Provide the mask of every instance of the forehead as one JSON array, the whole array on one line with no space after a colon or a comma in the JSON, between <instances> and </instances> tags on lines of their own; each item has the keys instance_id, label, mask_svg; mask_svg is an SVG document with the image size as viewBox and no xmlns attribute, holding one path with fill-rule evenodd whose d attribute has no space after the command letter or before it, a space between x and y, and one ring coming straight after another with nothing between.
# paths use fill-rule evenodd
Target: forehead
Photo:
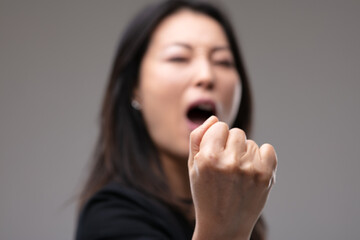
<instances>
[{"instance_id":1,"label":"forehead","mask_svg":"<svg viewBox=\"0 0 360 240\"><path fill-rule=\"evenodd\" d=\"M182 42L197 46L213 47L219 45L223 46L228 44L225 33L221 25L214 19L204 14L187 9L182 9L167 17L161 22L155 30L152 36L151 45L162 46L177 42Z\"/></svg>"}]
</instances>

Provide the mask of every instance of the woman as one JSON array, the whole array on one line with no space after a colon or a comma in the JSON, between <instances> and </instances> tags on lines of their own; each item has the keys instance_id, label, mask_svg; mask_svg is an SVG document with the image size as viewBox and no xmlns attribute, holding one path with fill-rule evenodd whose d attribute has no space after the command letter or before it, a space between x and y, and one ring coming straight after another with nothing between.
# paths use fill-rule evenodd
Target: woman
<instances>
[{"instance_id":1,"label":"woman","mask_svg":"<svg viewBox=\"0 0 360 240\"><path fill-rule=\"evenodd\" d=\"M146 8L129 25L119 45L103 104L101 120L101 132L96 148L93 168L80 200L81 209L76 238L83 239L266 239L265 226L260 215L272 185L277 161L274 148L266 143L259 148L253 140L246 140L245 132L249 132L251 117L251 101L248 81L232 28L225 16L215 7L209 3L192 1L164 1Z\"/></svg>"}]
</instances>

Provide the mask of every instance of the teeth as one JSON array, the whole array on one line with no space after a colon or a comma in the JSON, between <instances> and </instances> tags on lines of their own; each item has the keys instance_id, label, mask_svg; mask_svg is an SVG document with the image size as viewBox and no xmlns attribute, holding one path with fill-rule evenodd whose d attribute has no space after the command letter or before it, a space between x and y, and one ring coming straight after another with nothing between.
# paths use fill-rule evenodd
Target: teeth
<instances>
[{"instance_id":1,"label":"teeth","mask_svg":"<svg viewBox=\"0 0 360 240\"><path fill-rule=\"evenodd\" d=\"M208 104L204 103L205 104L199 104L197 107L201 110L208 111L212 111L213 109L213 108L212 104Z\"/></svg>"}]
</instances>

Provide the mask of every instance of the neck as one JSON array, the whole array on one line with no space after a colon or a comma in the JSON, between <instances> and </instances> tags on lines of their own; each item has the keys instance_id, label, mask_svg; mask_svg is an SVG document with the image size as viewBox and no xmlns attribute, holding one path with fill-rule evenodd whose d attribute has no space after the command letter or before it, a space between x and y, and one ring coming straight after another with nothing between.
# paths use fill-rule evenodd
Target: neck
<instances>
[{"instance_id":1,"label":"neck","mask_svg":"<svg viewBox=\"0 0 360 240\"><path fill-rule=\"evenodd\" d=\"M187 163L187 158L177 158L164 153L160 153L160 159L166 176L169 184L169 186L175 196L180 199L189 200L192 198L191 193L189 177Z\"/></svg>"},{"instance_id":2,"label":"neck","mask_svg":"<svg viewBox=\"0 0 360 240\"><path fill-rule=\"evenodd\" d=\"M170 156L165 153L160 154L160 159L167 179L169 184L169 186L173 193L175 197L179 199L183 204L184 208L183 209L183 214L191 224L195 221L195 213L194 208L192 202L192 198L188 171L187 158L179 158Z\"/></svg>"}]
</instances>

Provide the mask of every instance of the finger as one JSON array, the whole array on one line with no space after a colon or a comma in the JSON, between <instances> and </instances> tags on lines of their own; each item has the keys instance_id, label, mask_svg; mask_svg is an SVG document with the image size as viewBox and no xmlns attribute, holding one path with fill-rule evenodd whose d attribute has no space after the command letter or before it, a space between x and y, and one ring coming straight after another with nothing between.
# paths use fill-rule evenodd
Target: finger
<instances>
[{"instance_id":1,"label":"finger","mask_svg":"<svg viewBox=\"0 0 360 240\"><path fill-rule=\"evenodd\" d=\"M253 161L260 158L259 149L259 148L256 142L252 140L251 141L250 139L246 141L246 149L247 155L251 156L252 157L248 157Z\"/></svg>"},{"instance_id":2,"label":"finger","mask_svg":"<svg viewBox=\"0 0 360 240\"><path fill-rule=\"evenodd\" d=\"M259 151L260 155L260 159L257 159L254 163L255 168L260 172L261 172L261 177L259 180L265 182L263 183L268 184L268 187L272 187L271 186L275 180L275 174L277 163L277 158L276 153L272 145L268 144L264 144L260 147Z\"/></svg>"},{"instance_id":3,"label":"finger","mask_svg":"<svg viewBox=\"0 0 360 240\"><path fill-rule=\"evenodd\" d=\"M201 125L197 128L191 132L190 137L190 145L189 162L189 166L191 166L192 168L194 156L199 152L200 146L201 141L205 133L214 123L218 122L218 118L215 116L211 116Z\"/></svg>"},{"instance_id":4,"label":"finger","mask_svg":"<svg viewBox=\"0 0 360 240\"><path fill-rule=\"evenodd\" d=\"M277 156L274 148L271 144L265 143L267 144L263 144L260 148L260 155L261 161L264 165L267 168L272 171L273 171L276 169L277 165Z\"/></svg>"},{"instance_id":5,"label":"finger","mask_svg":"<svg viewBox=\"0 0 360 240\"><path fill-rule=\"evenodd\" d=\"M200 145L200 149L205 152L209 153L213 153L215 154L223 151L225 148L229 132L229 128L227 124L223 122L216 122L206 131L201 141Z\"/></svg>"},{"instance_id":6,"label":"finger","mask_svg":"<svg viewBox=\"0 0 360 240\"><path fill-rule=\"evenodd\" d=\"M249 139L245 141L246 147L246 153L239 158L239 165L241 169L245 172L250 175L252 175L255 173L256 167L254 164L255 161L260 158L259 148L255 141Z\"/></svg>"},{"instance_id":7,"label":"finger","mask_svg":"<svg viewBox=\"0 0 360 240\"><path fill-rule=\"evenodd\" d=\"M238 128L234 128L230 130L229 133L226 145L226 151L240 157L244 154L246 153L246 135L244 131Z\"/></svg>"}]
</instances>

